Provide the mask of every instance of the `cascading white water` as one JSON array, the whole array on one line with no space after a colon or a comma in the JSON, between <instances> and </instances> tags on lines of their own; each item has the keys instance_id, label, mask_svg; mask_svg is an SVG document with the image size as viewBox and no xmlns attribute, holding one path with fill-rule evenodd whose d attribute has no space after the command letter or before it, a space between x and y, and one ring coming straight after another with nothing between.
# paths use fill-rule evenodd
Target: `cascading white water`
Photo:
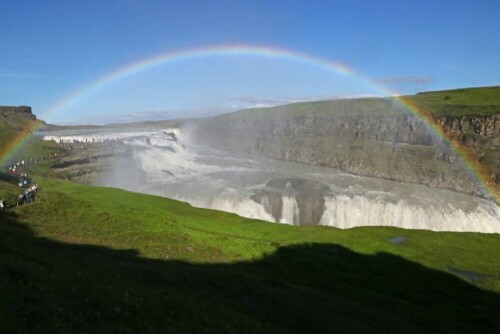
<instances>
[{"instance_id":1,"label":"cascading white water","mask_svg":"<svg viewBox=\"0 0 500 334\"><path fill-rule=\"evenodd\" d=\"M280 220L280 223L284 224L295 225L300 225L299 216L299 209L295 197L291 196L284 196L283 201L282 216Z\"/></svg>"},{"instance_id":2,"label":"cascading white water","mask_svg":"<svg viewBox=\"0 0 500 334\"><path fill-rule=\"evenodd\" d=\"M304 223L299 221L300 212L295 191L288 183L286 189L270 189L281 196L281 201L271 202L267 195L258 203L250 198L253 194L264 189L270 180L284 178L313 180L328 186L330 190L324 193L325 203L319 224L344 228L359 226L395 226L405 228L441 231L467 231L493 233L500 233L500 208L493 202L467 195L442 189L435 189L418 185L350 175L334 169L274 160L253 156L231 153L190 145L186 147L180 143L183 133L175 129L146 129L127 132L99 132L99 138L119 138L132 148L133 163L121 162L113 172L103 178L100 184L146 193L159 195L188 202L194 206L234 212L242 216L293 225ZM50 137L56 140L71 138L82 141L88 140L96 134L75 133L55 134ZM281 217L273 217L271 213L275 203L281 203ZM133 177L132 165L139 169L140 179Z\"/></svg>"},{"instance_id":3,"label":"cascading white water","mask_svg":"<svg viewBox=\"0 0 500 334\"><path fill-rule=\"evenodd\" d=\"M401 200L394 203L387 201L359 196L350 197L343 195L327 197L325 203L325 210L321 219L320 225L335 226L343 229L359 226L392 226L411 229L427 229L437 231L465 231L491 233L500 233L500 210L498 206L485 204L468 212L455 208L451 204L447 207L426 207L409 204L406 200Z\"/></svg>"},{"instance_id":4,"label":"cascading white water","mask_svg":"<svg viewBox=\"0 0 500 334\"><path fill-rule=\"evenodd\" d=\"M228 196L222 196L220 195L212 198L192 197L175 197L176 199L187 202L195 207L204 208L208 208L223 211L235 213L243 217L264 220L274 222L273 217L265 211L265 210L262 206L248 198L243 198Z\"/></svg>"},{"instance_id":5,"label":"cascading white water","mask_svg":"<svg viewBox=\"0 0 500 334\"><path fill-rule=\"evenodd\" d=\"M287 182L286 187L286 193L282 197L282 212L281 216L280 223L284 224L295 225L300 225L299 216L299 207L294 195L291 190L291 184Z\"/></svg>"}]
</instances>

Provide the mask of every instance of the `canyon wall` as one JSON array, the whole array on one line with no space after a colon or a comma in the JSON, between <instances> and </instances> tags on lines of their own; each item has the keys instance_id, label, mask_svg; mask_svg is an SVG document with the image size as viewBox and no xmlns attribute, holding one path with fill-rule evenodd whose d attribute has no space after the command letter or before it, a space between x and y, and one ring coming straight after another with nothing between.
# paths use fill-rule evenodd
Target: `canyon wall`
<instances>
[{"instance_id":1,"label":"canyon wall","mask_svg":"<svg viewBox=\"0 0 500 334\"><path fill-rule=\"evenodd\" d=\"M247 110L188 123L185 127L194 126L192 133L193 140L197 143L219 148L257 154L277 159L337 168L353 174L377 177L406 182L425 184L432 187L445 188L476 195L483 195L481 188L464 163L448 146L447 142L419 118L390 99L365 99L326 101L301 103L278 107ZM500 114L484 116L435 116L435 122L451 137L460 141L487 170L493 180L500 184Z\"/></svg>"}]
</instances>

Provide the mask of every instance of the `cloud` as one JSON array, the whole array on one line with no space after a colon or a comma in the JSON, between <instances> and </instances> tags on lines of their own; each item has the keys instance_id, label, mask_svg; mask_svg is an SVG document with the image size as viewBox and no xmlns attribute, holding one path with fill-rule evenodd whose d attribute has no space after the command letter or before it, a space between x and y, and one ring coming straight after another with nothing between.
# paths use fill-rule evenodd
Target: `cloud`
<instances>
[{"instance_id":1,"label":"cloud","mask_svg":"<svg viewBox=\"0 0 500 334\"><path fill-rule=\"evenodd\" d=\"M337 94L327 95L305 96L298 96L282 98L272 98L256 96L244 96L234 97L230 99L231 108L235 109L240 108L258 108L269 107L294 103L303 102L307 102L325 100L350 99L354 98L358 98L379 97L379 95L370 94L366 93L367 94Z\"/></svg>"},{"instance_id":2,"label":"cloud","mask_svg":"<svg viewBox=\"0 0 500 334\"><path fill-rule=\"evenodd\" d=\"M403 77L387 77L375 79L374 81L379 83L394 84L401 84L405 83L416 84L425 84L434 82L433 78L429 77L406 76Z\"/></svg>"},{"instance_id":3,"label":"cloud","mask_svg":"<svg viewBox=\"0 0 500 334\"><path fill-rule=\"evenodd\" d=\"M113 123L129 123L146 121L155 120L162 120L169 119L173 118L171 111L150 111L146 112L138 112L115 114L101 114L97 116L96 115L68 120L61 120L50 122L59 125L71 125L84 124L101 125Z\"/></svg>"},{"instance_id":4,"label":"cloud","mask_svg":"<svg viewBox=\"0 0 500 334\"><path fill-rule=\"evenodd\" d=\"M88 125L104 125L114 123L130 123L152 121L168 120L184 118L192 118L210 116L235 110L221 109L202 109L180 110L168 110L148 111L124 113L112 114L102 114L68 120L57 120L49 122L58 125L79 125L83 124Z\"/></svg>"}]
</instances>

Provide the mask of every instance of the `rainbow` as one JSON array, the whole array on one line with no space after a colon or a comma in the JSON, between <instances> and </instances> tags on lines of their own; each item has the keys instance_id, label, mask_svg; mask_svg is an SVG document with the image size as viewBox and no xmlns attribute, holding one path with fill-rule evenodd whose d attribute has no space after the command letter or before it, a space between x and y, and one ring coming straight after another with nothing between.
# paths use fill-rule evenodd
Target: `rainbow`
<instances>
[{"instance_id":1,"label":"rainbow","mask_svg":"<svg viewBox=\"0 0 500 334\"><path fill-rule=\"evenodd\" d=\"M345 76L355 79L374 88L383 95L393 97L398 105L424 121L433 133L443 139L454 152L458 154L469 176L478 181L485 196L500 199L500 195L498 191L489 179L485 170L474 158L470 152L463 147L460 143L449 138L442 129L424 109L405 97L399 97L397 93L381 86L375 82L355 72L346 65L326 59L295 51L265 46L243 45L228 45L222 46L197 48L163 53L121 67L100 77L96 80L72 92L59 101L42 114L45 119L63 110L69 109L83 100L123 79L152 68L163 65L172 64L177 62L216 56L246 56L265 57L292 61L310 66L317 67L336 75ZM41 123L33 123L28 132L11 140L0 153L0 164L4 163L19 151L29 134L39 129Z\"/></svg>"}]
</instances>

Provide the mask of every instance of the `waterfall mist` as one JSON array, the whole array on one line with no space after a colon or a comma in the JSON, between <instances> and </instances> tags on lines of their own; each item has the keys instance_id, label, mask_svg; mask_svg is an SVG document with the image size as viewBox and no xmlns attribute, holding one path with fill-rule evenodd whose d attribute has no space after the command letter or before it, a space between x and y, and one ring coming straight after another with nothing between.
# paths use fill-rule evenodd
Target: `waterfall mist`
<instances>
[{"instance_id":1,"label":"waterfall mist","mask_svg":"<svg viewBox=\"0 0 500 334\"><path fill-rule=\"evenodd\" d=\"M357 176L337 169L268 158L247 152L209 147L203 145L214 138L205 138L197 123L193 121L177 126L131 128L125 129L74 130L47 135L45 139L86 142L118 140L126 147L125 153L113 157L112 168L103 173L94 183L104 186L116 187L132 191L162 196L187 202L194 206L232 212L245 217L292 225L321 225L348 228L359 226L391 226L414 229L426 229L438 231L467 231L491 233L500 233L500 208L493 202L486 199L450 190L434 188L419 184L393 181L381 178Z\"/></svg>"},{"instance_id":2,"label":"waterfall mist","mask_svg":"<svg viewBox=\"0 0 500 334\"><path fill-rule=\"evenodd\" d=\"M129 148L126 155L116 159L114 167L99 180L99 184L186 201L194 206L233 212L245 217L260 219L272 222L296 225L322 225L349 228L357 226L392 226L415 229L428 229L438 231L468 231L492 233L500 233L500 209L496 204L485 199L444 189L431 188L426 186L352 175L335 169L270 159L260 156L233 151L219 150L198 145L194 142L190 131L197 131L195 126L181 128L144 129L122 136L122 140Z\"/></svg>"}]
</instances>

